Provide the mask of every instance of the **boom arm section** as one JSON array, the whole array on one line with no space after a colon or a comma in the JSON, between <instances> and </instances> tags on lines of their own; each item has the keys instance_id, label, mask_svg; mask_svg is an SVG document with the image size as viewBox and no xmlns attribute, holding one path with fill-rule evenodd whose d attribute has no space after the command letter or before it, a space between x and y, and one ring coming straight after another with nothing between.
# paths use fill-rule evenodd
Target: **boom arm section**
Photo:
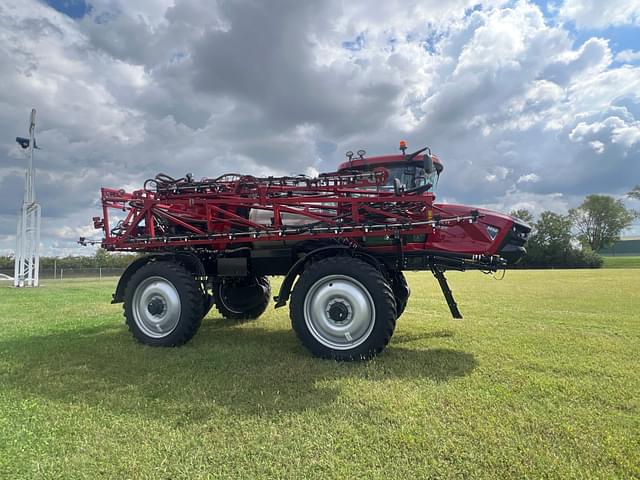
<instances>
[{"instance_id":1,"label":"boom arm section","mask_svg":"<svg viewBox=\"0 0 640 480\"><path fill-rule=\"evenodd\" d=\"M441 226L477 221L478 213L471 210L467 214L448 217L433 214L434 194L419 192L394 192L384 188L388 173L383 167L370 172L329 174L315 178L301 177L276 177L260 178L230 174L213 179L194 180L189 176L176 180L161 174L145 183L145 188L129 193L122 190L102 188L103 217L94 217L94 226L104 230L102 247L108 250L155 251L170 248L204 248L217 251L260 242L342 239L358 243L367 238L389 238L401 232L403 236L432 234ZM112 210L118 210L117 216L109 217Z\"/></svg>"}]
</instances>

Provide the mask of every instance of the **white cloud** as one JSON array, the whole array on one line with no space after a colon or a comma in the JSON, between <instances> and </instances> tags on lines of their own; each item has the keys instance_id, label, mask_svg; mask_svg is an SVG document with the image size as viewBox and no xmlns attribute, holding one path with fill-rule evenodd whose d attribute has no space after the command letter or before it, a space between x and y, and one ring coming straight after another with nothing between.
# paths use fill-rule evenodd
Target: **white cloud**
<instances>
[{"instance_id":1,"label":"white cloud","mask_svg":"<svg viewBox=\"0 0 640 480\"><path fill-rule=\"evenodd\" d=\"M589 146L597 153L599 154L603 153L605 145L603 142L596 140L589 142Z\"/></svg>"},{"instance_id":2,"label":"white cloud","mask_svg":"<svg viewBox=\"0 0 640 480\"><path fill-rule=\"evenodd\" d=\"M405 138L412 149L429 144L443 160L446 168L439 187L443 195L464 203L491 205L506 211L517 205L565 209L596 188L614 193L627 191L640 172L637 160L640 146L640 67L633 64L637 52L619 52L615 64L607 38L590 38L578 45L564 25L546 20L538 7L526 1L477 3L473 0L386 2L373 9L367 1L277 4L268 8L259 2L207 2L196 0L97 0L89 16L76 22L35 0L8 0L0 5L0 130L24 135L30 102L39 109L38 141L45 149L37 153L38 194L43 204L46 248L67 252L76 251L73 242L98 210L99 186L132 187L161 171L174 175L214 176L231 170L262 175L334 170L346 150L363 148L373 155L396 151L398 139ZM16 209L21 198L24 162L10 136L0 140L0 155L7 160L0 169L0 249L12 248ZM345 49L342 43L361 38L358 49ZM583 20L584 15L566 2L563 6Z\"/></svg>"},{"instance_id":3,"label":"white cloud","mask_svg":"<svg viewBox=\"0 0 640 480\"><path fill-rule=\"evenodd\" d=\"M628 49L620 52L616 54L615 59L617 62L626 63L632 63L640 61L640 51L635 51Z\"/></svg>"},{"instance_id":4,"label":"white cloud","mask_svg":"<svg viewBox=\"0 0 640 480\"><path fill-rule=\"evenodd\" d=\"M534 173L528 173L530 174L523 175L519 177L516 183L535 183L540 181L540 176Z\"/></svg>"},{"instance_id":5,"label":"white cloud","mask_svg":"<svg viewBox=\"0 0 640 480\"><path fill-rule=\"evenodd\" d=\"M310 177L316 177L318 176L320 172L314 167L312 166L308 166L305 171L305 175L309 176Z\"/></svg>"},{"instance_id":6,"label":"white cloud","mask_svg":"<svg viewBox=\"0 0 640 480\"><path fill-rule=\"evenodd\" d=\"M559 16L564 19L574 21L578 28L604 28L614 25L636 25L640 24L640 3L634 0L565 0L559 11Z\"/></svg>"},{"instance_id":7,"label":"white cloud","mask_svg":"<svg viewBox=\"0 0 640 480\"><path fill-rule=\"evenodd\" d=\"M521 209L527 210L535 216L539 215L544 211L549 210L563 214L567 212L571 205L576 204L578 199L556 192L549 193L544 195L528 192L508 191L495 202L484 204L482 207L504 212L509 212Z\"/></svg>"},{"instance_id":8,"label":"white cloud","mask_svg":"<svg viewBox=\"0 0 640 480\"><path fill-rule=\"evenodd\" d=\"M627 122L621 118L616 116L611 116L602 121L596 121L591 123L581 122L575 127L569 135L570 139L575 142L587 141L593 138L608 139L611 143L623 145L625 147L631 147L635 144L640 142L640 121ZM601 141L590 141L590 144L598 153L602 153L605 144Z\"/></svg>"}]
</instances>

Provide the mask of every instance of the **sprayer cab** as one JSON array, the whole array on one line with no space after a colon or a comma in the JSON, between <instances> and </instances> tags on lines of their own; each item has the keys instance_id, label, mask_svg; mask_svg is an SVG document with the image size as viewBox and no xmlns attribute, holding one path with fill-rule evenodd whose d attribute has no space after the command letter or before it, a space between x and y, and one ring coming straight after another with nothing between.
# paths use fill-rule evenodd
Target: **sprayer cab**
<instances>
[{"instance_id":1,"label":"sprayer cab","mask_svg":"<svg viewBox=\"0 0 640 480\"><path fill-rule=\"evenodd\" d=\"M435 192L439 177L444 168L439 158L426 147L410 154L405 154L406 144L401 143L402 154L367 157L363 150L358 151L358 157L354 159L353 152L347 152L347 161L339 165L338 172L340 173L373 171L377 169L385 169L388 174L385 185L389 190L393 190L397 193L404 192Z\"/></svg>"}]
</instances>

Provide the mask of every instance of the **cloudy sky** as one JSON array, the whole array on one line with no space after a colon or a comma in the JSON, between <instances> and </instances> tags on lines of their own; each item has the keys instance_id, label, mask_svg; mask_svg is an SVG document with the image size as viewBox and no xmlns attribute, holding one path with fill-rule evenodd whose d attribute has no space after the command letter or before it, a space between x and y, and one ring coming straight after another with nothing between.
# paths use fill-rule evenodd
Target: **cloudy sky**
<instances>
[{"instance_id":1,"label":"cloudy sky","mask_svg":"<svg viewBox=\"0 0 640 480\"><path fill-rule=\"evenodd\" d=\"M14 250L16 211L21 201L25 158L13 139L26 133L30 107L38 108L37 196L43 207L43 253L59 255L82 252L74 243L78 236L96 237L89 220L98 213L99 186L134 188L160 171L176 176L192 171L196 177L219 175L227 171L267 174L307 173L334 170L346 151L363 148L372 155L394 152L402 138L414 149L428 144L446 163L438 198L508 211L522 206L538 213L548 208L562 213L591 193L605 193L620 197L640 181L640 0L477 1L473 0L371 1L223 0L2 0L0 12L0 255ZM627 233L640 233L637 225Z\"/></svg>"}]
</instances>

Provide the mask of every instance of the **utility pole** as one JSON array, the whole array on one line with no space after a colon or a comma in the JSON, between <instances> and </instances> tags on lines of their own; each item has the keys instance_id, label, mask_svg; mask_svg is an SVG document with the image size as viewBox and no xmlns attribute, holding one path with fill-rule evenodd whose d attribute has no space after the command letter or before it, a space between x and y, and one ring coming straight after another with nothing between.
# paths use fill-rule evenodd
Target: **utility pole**
<instances>
[{"instance_id":1,"label":"utility pole","mask_svg":"<svg viewBox=\"0 0 640 480\"><path fill-rule=\"evenodd\" d=\"M32 109L30 117L29 138L17 137L16 140L23 149L28 150L28 165L25 177L25 191L22 205L18 213L17 232L17 243L15 259L14 287L37 287L39 283L39 255L41 212L41 206L36 203L35 188L35 171L33 165L33 154L36 147L35 132L36 110Z\"/></svg>"}]
</instances>

